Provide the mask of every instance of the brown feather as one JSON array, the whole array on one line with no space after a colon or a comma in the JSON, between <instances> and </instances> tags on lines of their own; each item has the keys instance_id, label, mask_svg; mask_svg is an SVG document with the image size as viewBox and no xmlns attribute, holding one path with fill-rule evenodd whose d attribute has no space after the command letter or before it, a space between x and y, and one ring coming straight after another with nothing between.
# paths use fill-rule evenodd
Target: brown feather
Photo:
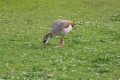
<instances>
[{"instance_id":1,"label":"brown feather","mask_svg":"<svg viewBox=\"0 0 120 80\"><path fill-rule=\"evenodd\" d=\"M74 23L71 21L67 22L69 23L64 23L63 28L68 28L70 26L68 25L72 25L72 27L74 27Z\"/></svg>"},{"instance_id":2,"label":"brown feather","mask_svg":"<svg viewBox=\"0 0 120 80\"><path fill-rule=\"evenodd\" d=\"M63 28L68 28L70 24L71 25L73 26L73 22L71 21L66 22L68 23L64 23Z\"/></svg>"}]
</instances>

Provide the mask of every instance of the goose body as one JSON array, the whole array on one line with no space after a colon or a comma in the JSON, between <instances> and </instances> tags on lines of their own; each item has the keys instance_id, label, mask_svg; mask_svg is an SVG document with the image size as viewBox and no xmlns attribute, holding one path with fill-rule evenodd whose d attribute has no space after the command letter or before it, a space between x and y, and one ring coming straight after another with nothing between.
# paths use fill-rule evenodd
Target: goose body
<instances>
[{"instance_id":1,"label":"goose body","mask_svg":"<svg viewBox=\"0 0 120 80\"><path fill-rule=\"evenodd\" d=\"M54 22L53 22L51 30L52 34L52 36L56 36L59 35L63 36L69 32L71 29L72 31L72 24L71 26L70 21L66 20L58 20Z\"/></svg>"},{"instance_id":2,"label":"goose body","mask_svg":"<svg viewBox=\"0 0 120 80\"><path fill-rule=\"evenodd\" d=\"M44 47L46 47L46 43L47 43L49 38L52 37L54 37L60 35L61 37L60 43L57 45L60 46L64 45L64 36L70 31L71 31L74 26L72 21L66 20L55 20L57 21L53 22L51 29L51 32L48 32L43 38L43 43Z\"/></svg>"}]
</instances>

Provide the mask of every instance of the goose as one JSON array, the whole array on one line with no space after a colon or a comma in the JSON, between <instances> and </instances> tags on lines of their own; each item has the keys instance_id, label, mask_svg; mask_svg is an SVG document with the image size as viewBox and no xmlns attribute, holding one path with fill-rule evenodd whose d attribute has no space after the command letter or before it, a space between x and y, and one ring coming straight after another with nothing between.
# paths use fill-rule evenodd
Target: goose
<instances>
[{"instance_id":1,"label":"goose","mask_svg":"<svg viewBox=\"0 0 120 80\"><path fill-rule=\"evenodd\" d=\"M43 42L44 48L45 48L49 38L51 38L57 36L61 36L61 39L59 43L56 47L60 47L64 45L64 36L70 31L74 28L74 23L72 21L66 20L58 20L54 21L51 28L51 32L46 33L43 38Z\"/></svg>"}]
</instances>

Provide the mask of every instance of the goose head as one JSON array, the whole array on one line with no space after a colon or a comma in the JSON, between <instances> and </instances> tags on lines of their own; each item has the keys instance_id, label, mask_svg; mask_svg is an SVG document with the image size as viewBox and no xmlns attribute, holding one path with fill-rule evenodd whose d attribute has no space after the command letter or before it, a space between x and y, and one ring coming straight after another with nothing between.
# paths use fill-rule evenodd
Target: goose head
<instances>
[{"instance_id":1,"label":"goose head","mask_svg":"<svg viewBox=\"0 0 120 80\"><path fill-rule=\"evenodd\" d=\"M47 33L43 38L43 42L42 40L44 47L45 48L49 38L52 37L52 32Z\"/></svg>"}]
</instances>

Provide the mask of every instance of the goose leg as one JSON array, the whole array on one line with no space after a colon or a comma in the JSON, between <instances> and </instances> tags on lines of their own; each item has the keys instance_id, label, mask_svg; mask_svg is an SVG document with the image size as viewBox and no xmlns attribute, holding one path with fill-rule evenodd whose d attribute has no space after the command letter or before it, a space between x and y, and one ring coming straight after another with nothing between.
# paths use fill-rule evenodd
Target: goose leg
<instances>
[{"instance_id":1,"label":"goose leg","mask_svg":"<svg viewBox=\"0 0 120 80\"><path fill-rule=\"evenodd\" d=\"M58 45L59 46L63 46L64 44L64 37L62 36L60 41Z\"/></svg>"},{"instance_id":2,"label":"goose leg","mask_svg":"<svg viewBox=\"0 0 120 80\"><path fill-rule=\"evenodd\" d=\"M64 45L64 36L62 36L60 41L58 45L55 47L53 48L57 48L60 47Z\"/></svg>"}]
</instances>

